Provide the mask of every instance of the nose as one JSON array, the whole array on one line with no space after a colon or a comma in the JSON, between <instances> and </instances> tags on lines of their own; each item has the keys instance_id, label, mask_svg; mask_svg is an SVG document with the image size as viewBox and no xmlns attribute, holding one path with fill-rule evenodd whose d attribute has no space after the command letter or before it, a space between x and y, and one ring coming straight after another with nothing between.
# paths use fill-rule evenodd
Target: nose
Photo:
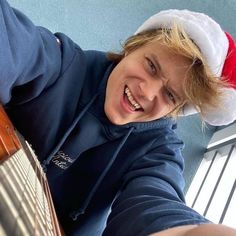
<instances>
[{"instance_id":1,"label":"nose","mask_svg":"<svg viewBox=\"0 0 236 236\"><path fill-rule=\"evenodd\" d=\"M161 89L162 91L164 84L163 86L163 81L160 79L152 79L147 81L144 81L140 82L139 86L140 90L140 93L143 98L149 101L152 101L156 99L161 93Z\"/></svg>"}]
</instances>

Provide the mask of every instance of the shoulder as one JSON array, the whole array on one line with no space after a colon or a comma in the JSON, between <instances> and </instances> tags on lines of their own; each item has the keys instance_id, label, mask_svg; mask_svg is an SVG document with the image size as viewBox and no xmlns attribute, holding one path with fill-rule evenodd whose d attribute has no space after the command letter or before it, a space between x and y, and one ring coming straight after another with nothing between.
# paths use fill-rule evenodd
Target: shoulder
<instances>
[{"instance_id":1,"label":"shoulder","mask_svg":"<svg viewBox=\"0 0 236 236\"><path fill-rule=\"evenodd\" d=\"M105 71L106 71L108 66L112 64L112 61L109 60L106 55L106 52L102 51L92 50L85 50L84 52L86 59L87 65L89 69L88 72L89 73L92 75L96 74L97 76L101 74L102 75L104 75Z\"/></svg>"},{"instance_id":2,"label":"shoulder","mask_svg":"<svg viewBox=\"0 0 236 236\"><path fill-rule=\"evenodd\" d=\"M156 147L160 147L164 145L173 145L180 148L181 150L183 147L183 142L179 137L176 131L177 126L176 121L170 118L161 118L163 119L156 120L156 121L140 123L135 126L135 132L134 130L135 135L145 143L148 142L151 144L150 147L152 149Z\"/></svg>"}]
</instances>

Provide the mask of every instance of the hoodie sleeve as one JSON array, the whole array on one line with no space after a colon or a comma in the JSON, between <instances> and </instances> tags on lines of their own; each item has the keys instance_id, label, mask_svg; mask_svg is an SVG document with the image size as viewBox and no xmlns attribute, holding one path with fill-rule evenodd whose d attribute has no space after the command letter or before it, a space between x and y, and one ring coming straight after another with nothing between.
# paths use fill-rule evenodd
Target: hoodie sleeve
<instances>
[{"instance_id":1,"label":"hoodie sleeve","mask_svg":"<svg viewBox=\"0 0 236 236\"><path fill-rule=\"evenodd\" d=\"M176 226L194 224L200 224L209 222L199 214L185 205L183 193L182 191L184 184L182 173L183 167L183 159L181 155L182 143L168 141L168 144L156 147L155 147L148 153L134 163L126 175L125 180L125 184L120 193L114 202L108 219L106 228L103 235L106 236L111 235L115 236L117 235L130 236L134 235L139 236L144 236Z\"/></svg>"},{"instance_id":2,"label":"hoodie sleeve","mask_svg":"<svg viewBox=\"0 0 236 236\"><path fill-rule=\"evenodd\" d=\"M19 102L23 102L33 98L40 94L41 92L56 80L60 72L61 66L61 56L60 47L54 35L46 29L42 27L37 27L23 14L19 11L10 7L8 3L4 0L0 0L0 29L1 27L0 37L0 103L5 104L9 102L14 94L14 90L24 85L21 93L17 93Z\"/></svg>"}]
</instances>

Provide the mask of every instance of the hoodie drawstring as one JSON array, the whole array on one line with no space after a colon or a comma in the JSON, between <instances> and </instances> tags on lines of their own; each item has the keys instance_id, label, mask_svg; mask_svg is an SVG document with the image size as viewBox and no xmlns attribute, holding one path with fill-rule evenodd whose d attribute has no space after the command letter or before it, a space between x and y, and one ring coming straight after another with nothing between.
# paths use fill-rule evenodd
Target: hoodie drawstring
<instances>
[{"instance_id":1,"label":"hoodie drawstring","mask_svg":"<svg viewBox=\"0 0 236 236\"><path fill-rule=\"evenodd\" d=\"M47 166L50 162L54 156L59 150L62 145L70 134L79 121L90 107L101 92L105 84L105 80L107 79L109 74L110 74L112 69L114 65L112 64L111 64L106 71L100 85L99 84L98 92L94 95L90 101L84 108L80 113L66 132L62 138L53 150L49 154L47 159L43 161L41 165L45 173L46 171L47 173Z\"/></svg>"},{"instance_id":2,"label":"hoodie drawstring","mask_svg":"<svg viewBox=\"0 0 236 236\"><path fill-rule=\"evenodd\" d=\"M134 127L131 127L125 136L124 136L116 150L113 154L113 155L108 164L101 175L100 176L97 181L88 195L88 196L82 206L77 210L70 213L70 217L71 217L73 221L76 221L78 217L79 216L85 213L86 210L93 196L106 175L114 162L118 154L128 138L134 129Z\"/></svg>"},{"instance_id":3,"label":"hoodie drawstring","mask_svg":"<svg viewBox=\"0 0 236 236\"><path fill-rule=\"evenodd\" d=\"M47 172L47 166L50 162L54 156L59 150L60 148L63 144L67 138L70 134L71 132L75 127L79 121L90 107L93 103L97 97L99 93L100 92L97 92L87 105L84 108L80 113L76 119L73 122L64 135L57 145L55 147L48 156L48 158L43 161L41 165L45 173Z\"/></svg>"}]
</instances>

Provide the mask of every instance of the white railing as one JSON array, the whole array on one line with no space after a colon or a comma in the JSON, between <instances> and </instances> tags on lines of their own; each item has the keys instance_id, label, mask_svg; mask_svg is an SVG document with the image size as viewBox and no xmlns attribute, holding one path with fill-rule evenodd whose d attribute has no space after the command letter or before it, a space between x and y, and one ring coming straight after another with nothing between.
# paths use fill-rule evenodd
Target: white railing
<instances>
[{"instance_id":1,"label":"white railing","mask_svg":"<svg viewBox=\"0 0 236 236\"><path fill-rule=\"evenodd\" d=\"M205 155L187 192L186 197L186 203L191 207L214 223L221 223L236 228L236 138L236 124L233 124L223 129L215 132L207 148Z\"/></svg>"}]
</instances>

